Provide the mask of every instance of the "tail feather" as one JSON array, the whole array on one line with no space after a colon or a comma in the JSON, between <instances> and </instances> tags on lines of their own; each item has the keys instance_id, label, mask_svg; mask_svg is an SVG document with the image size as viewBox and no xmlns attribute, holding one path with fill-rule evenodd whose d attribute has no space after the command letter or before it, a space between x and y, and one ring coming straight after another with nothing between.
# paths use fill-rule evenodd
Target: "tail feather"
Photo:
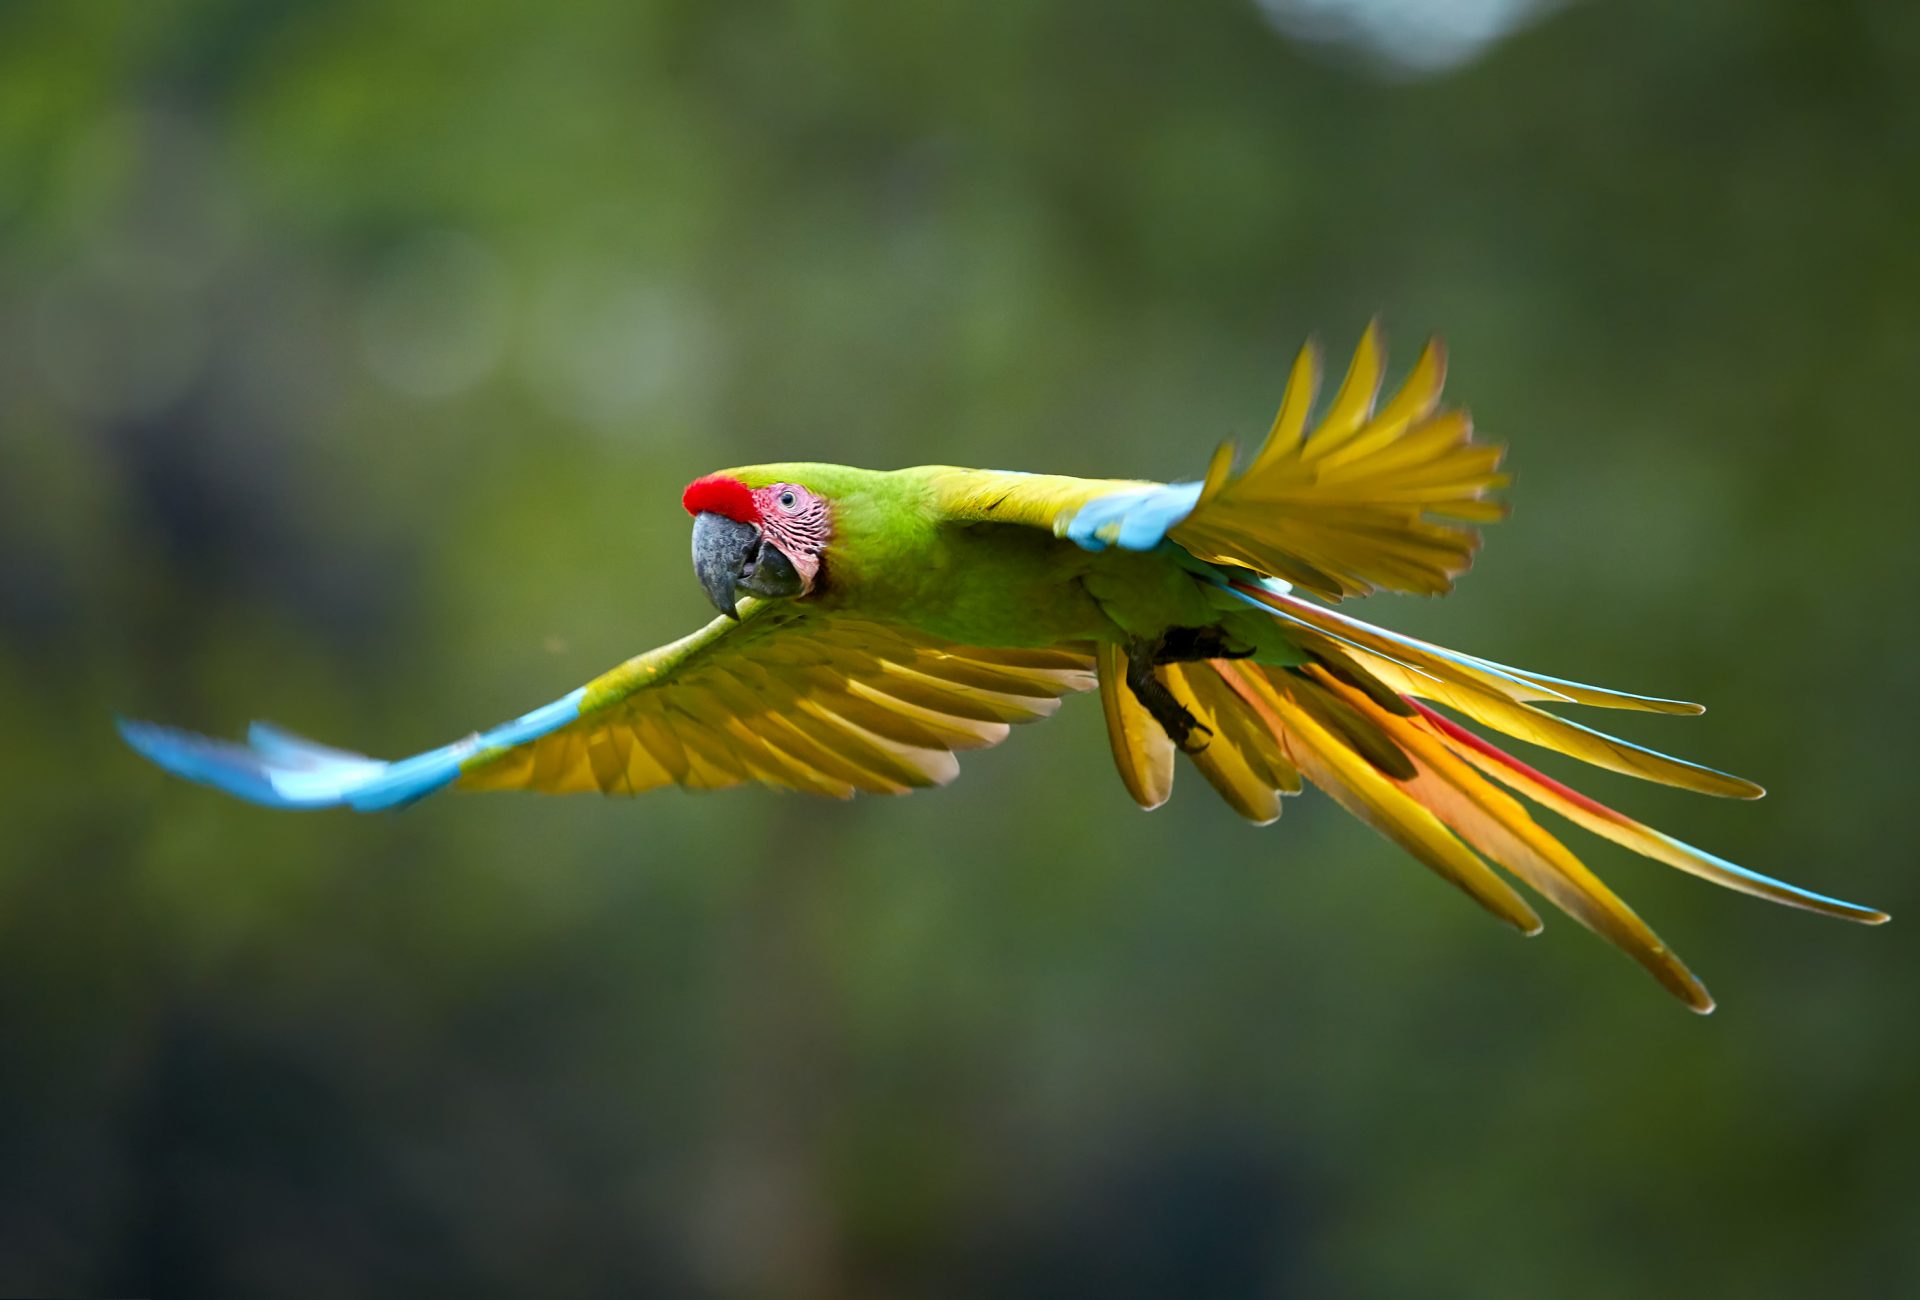
<instances>
[{"instance_id":1,"label":"tail feather","mask_svg":"<svg viewBox=\"0 0 1920 1300\"><path fill-rule=\"evenodd\" d=\"M1585 706L1671 715L1698 715L1704 713L1704 706L1687 701L1642 695L1593 686L1533 672L1517 674L1541 687L1555 692L1570 702ZM1512 674L1519 670L1507 669Z\"/></svg>"},{"instance_id":2,"label":"tail feather","mask_svg":"<svg viewBox=\"0 0 1920 1300\"><path fill-rule=\"evenodd\" d=\"M1314 646L1311 651L1318 671L1363 694L1387 712L1401 716L1412 716L1416 706L1404 696L1392 690L1334 646Z\"/></svg>"},{"instance_id":3,"label":"tail feather","mask_svg":"<svg viewBox=\"0 0 1920 1300\"><path fill-rule=\"evenodd\" d=\"M1405 669L1431 677L1442 677L1456 673L1516 703L1574 703L1592 707L1676 715L1697 715L1705 712L1702 705L1687 701L1632 693L1581 683L1499 663L1446 648L1364 622L1334 610L1258 586L1233 581L1229 588L1248 601L1282 617L1290 625L1395 662Z\"/></svg>"},{"instance_id":4,"label":"tail feather","mask_svg":"<svg viewBox=\"0 0 1920 1300\"><path fill-rule=\"evenodd\" d=\"M1622 899L1596 877L1568 848L1531 818L1523 805L1481 776L1430 730L1424 717L1408 718L1383 714L1377 719L1413 757L1418 773L1401 788L1432 811L1464 840L1554 903L1557 907L1625 952L1677 997L1697 1012L1710 1012L1715 1004L1704 986L1656 934ZM1351 701L1356 709L1371 710L1378 706L1357 697Z\"/></svg>"},{"instance_id":5,"label":"tail feather","mask_svg":"<svg viewBox=\"0 0 1920 1300\"><path fill-rule=\"evenodd\" d=\"M1576 702L1576 698L1505 667L1393 633L1292 597L1235 582L1230 588L1245 600L1273 611L1290 624L1325 634L1333 628L1373 676L1397 693L1441 702L1498 731L1618 772L1704 793L1741 798L1759 798L1765 790L1749 780L1658 752L1584 726L1534 706L1534 701ZM1663 713L1699 711L1676 701L1653 701ZM1575 687L1583 695L1617 696L1597 688Z\"/></svg>"},{"instance_id":6,"label":"tail feather","mask_svg":"<svg viewBox=\"0 0 1920 1300\"><path fill-rule=\"evenodd\" d=\"M1287 692L1296 704L1330 734L1358 753L1386 776L1401 781L1411 780L1417 769L1389 730L1379 726L1362 711L1354 709L1326 684L1335 680L1323 670L1310 668L1288 674L1293 680L1287 683Z\"/></svg>"},{"instance_id":7,"label":"tail feather","mask_svg":"<svg viewBox=\"0 0 1920 1300\"><path fill-rule=\"evenodd\" d=\"M1228 589L1245 602L1277 616L1290 628L1329 638L1434 682L1454 680L1473 684L1517 702L1571 702L1570 697L1531 680L1517 671L1364 622L1339 612L1267 588L1236 581L1228 583Z\"/></svg>"},{"instance_id":8,"label":"tail feather","mask_svg":"<svg viewBox=\"0 0 1920 1300\"><path fill-rule=\"evenodd\" d=\"M1328 730L1299 705L1296 693L1253 667L1232 661L1214 661L1211 665L1253 711L1264 720L1292 762L1309 779L1359 819L1368 823L1496 916L1525 933L1536 933L1542 926L1539 917L1522 897L1457 837L1435 813Z\"/></svg>"},{"instance_id":9,"label":"tail feather","mask_svg":"<svg viewBox=\"0 0 1920 1300\"><path fill-rule=\"evenodd\" d=\"M1888 913L1811 891L1741 867L1653 829L1552 779L1431 709L1416 704L1432 729L1463 759L1537 803L1581 827L1650 858L1734 890L1786 905L1866 924L1884 923Z\"/></svg>"},{"instance_id":10,"label":"tail feather","mask_svg":"<svg viewBox=\"0 0 1920 1300\"><path fill-rule=\"evenodd\" d=\"M1258 822L1278 816L1280 794L1298 791L1302 776L1501 919L1530 934L1540 927L1538 915L1490 864L1497 865L1631 957L1688 1007L1706 1013L1715 1005L1707 990L1651 928L1559 839L1535 821L1518 795L1626 848L1726 887L1795 907L1869 924L1888 919L1878 910L1819 894L1745 869L1658 832L1547 777L1422 701L1446 704L1475 721L1612 770L1715 794L1758 795L1754 784L1604 735L1532 706L1540 699L1669 713L1698 712L1696 705L1613 692L1512 669L1394 634L1266 590L1233 584L1242 597L1271 611L1312 658L1293 668L1228 658L1162 667L1159 676L1211 735L1192 760L1235 810Z\"/></svg>"},{"instance_id":11,"label":"tail feather","mask_svg":"<svg viewBox=\"0 0 1920 1300\"><path fill-rule=\"evenodd\" d=\"M1515 703L1469 684L1435 683L1418 679L1396 680L1399 671L1389 662L1366 665L1390 685L1408 695L1433 700L1458 710L1474 721L1508 735L1615 772L1705 794L1748 799L1763 797L1764 788L1750 780L1693 762L1676 758L1588 727L1527 704Z\"/></svg>"}]
</instances>

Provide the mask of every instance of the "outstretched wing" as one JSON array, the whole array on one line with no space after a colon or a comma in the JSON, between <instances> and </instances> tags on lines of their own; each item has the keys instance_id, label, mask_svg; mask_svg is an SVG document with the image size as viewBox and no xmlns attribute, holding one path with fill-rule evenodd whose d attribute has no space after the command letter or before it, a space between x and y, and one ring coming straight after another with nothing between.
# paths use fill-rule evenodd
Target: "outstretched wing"
<instances>
[{"instance_id":1,"label":"outstretched wing","mask_svg":"<svg viewBox=\"0 0 1920 1300\"><path fill-rule=\"evenodd\" d=\"M944 783L958 774L954 751L992 746L1005 738L1011 725L1052 715L1061 696L1093 687L1091 649L1000 650L957 646L900 627L820 614L792 602L753 602L736 625L723 617L682 642L632 660L587 686L581 719L540 739L475 756L459 782L465 788L634 793L670 783L705 790L751 782L845 798L858 791L889 794Z\"/></svg>"},{"instance_id":2,"label":"outstretched wing","mask_svg":"<svg viewBox=\"0 0 1920 1300\"><path fill-rule=\"evenodd\" d=\"M444 787L634 793L668 784L708 790L748 782L842 797L858 792L897 793L946 782L958 773L955 751L996 745L1015 724L1051 715L1061 696L1094 685L1090 649L992 650L952 645L898 627L825 615L788 601L743 603L739 622L723 618L679 641L634 658L566 696L500 727L407 759L386 762L322 746L257 722L244 746L144 723L122 722L121 730L133 748L171 772L268 806L307 808L346 805L365 811L401 805Z\"/></svg>"},{"instance_id":3,"label":"outstretched wing","mask_svg":"<svg viewBox=\"0 0 1920 1300\"><path fill-rule=\"evenodd\" d=\"M1230 565L1287 581L1332 601L1382 590L1442 594L1471 563L1479 539L1473 525L1498 520L1505 508L1488 495L1508 481L1498 470L1504 447L1475 441L1469 415L1439 405L1447 362L1439 340L1430 341L1397 395L1378 405L1385 355L1378 324L1368 326L1340 388L1315 428L1307 430L1320 370L1319 349L1310 342L1298 356L1268 438L1246 467L1236 474L1232 444L1219 447L1203 480L1167 484L944 469L935 471L934 486L950 516L970 521L1000 521L1049 528L1086 549L1153 550L1169 539L1202 561Z\"/></svg>"}]
</instances>

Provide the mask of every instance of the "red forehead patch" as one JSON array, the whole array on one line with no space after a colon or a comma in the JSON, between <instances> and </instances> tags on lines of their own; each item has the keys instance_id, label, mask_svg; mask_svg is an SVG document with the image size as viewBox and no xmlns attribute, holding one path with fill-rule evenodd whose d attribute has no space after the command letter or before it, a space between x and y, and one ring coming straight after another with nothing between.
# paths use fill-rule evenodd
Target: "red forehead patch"
<instances>
[{"instance_id":1,"label":"red forehead patch","mask_svg":"<svg viewBox=\"0 0 1920 1300\"><path fill-rule=\"evenodd\" d=\"M682 501L686 510L693 515L709 511L740 522L759 523L760 517L751 490L737 479L719 475L710 475L694 480L684 491Z\"/></svg>"}]
</instances>

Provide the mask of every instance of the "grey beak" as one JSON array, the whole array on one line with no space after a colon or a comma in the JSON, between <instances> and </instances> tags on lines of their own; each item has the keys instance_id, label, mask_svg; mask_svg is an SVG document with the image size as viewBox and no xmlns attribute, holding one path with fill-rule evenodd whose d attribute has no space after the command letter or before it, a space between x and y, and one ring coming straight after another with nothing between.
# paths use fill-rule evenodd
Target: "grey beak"
<instances>
[{"instance_id":1,"label":"grey beak","mask_svg":"<svg viewBox=\"0 0 1920 1300\"><path fill-rule=\"evenodd\" d=\"M736 603L741 591L765 597L790 597L803 594L807 584L784 553L764 538L758 527L707 511L696 516L691 540L695 573L714 606L727 616L737 618Z\"/></svg>"},{"instance_id":2,"label":"grey beak","mask_svg":"<svg viewBox=\"0 0 1920 1300\"><path fill-rule=\"evenodd\" d=\"M692 536L692 558L698 580L716 609L728 617L736 618L736 590L742 579L751 573L754 559L761 547L761 532L755 525L736 521L712 512L702 512L696 516Z\"/></svg>"}]
</instances>

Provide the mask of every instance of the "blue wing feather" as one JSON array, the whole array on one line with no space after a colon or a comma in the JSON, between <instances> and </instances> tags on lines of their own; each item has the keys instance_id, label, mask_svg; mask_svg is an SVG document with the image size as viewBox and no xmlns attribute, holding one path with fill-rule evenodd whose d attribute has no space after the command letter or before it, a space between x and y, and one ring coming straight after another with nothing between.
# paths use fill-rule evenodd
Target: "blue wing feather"
<instances>
[{"instance_id":1,"label":"blue wing feather","mask_svg":"<svg viewBox=\"0 0 1920 1300\"><path fill-rule=\"evenodd\" d=\"M345 806L368 812L410 803L455 781L469 758L485 750L512 747L543 736L579 718L584 687L508 723L405 759L387 762L322 745L266 723L254 722L245 745L145 722L118 719L120 734L135 751L169 772L264 806L300 809Z\"/></svg>"},{"instance_id":2,"label":"blue wing feather","mask_svg":"<svg viewBox=\"0 0 1920 1300\"><path fill-rule=\"evenodd\" d=\"M1148 551L1160 545L1168 532L1191 513L1198 501L1204 484L1197 481L1153 486L1110 493L1087 502L1066 522L1065 536L1083 549L1097 552L1115 544L1125 550Z\"/></svg>"}]
</instances>

